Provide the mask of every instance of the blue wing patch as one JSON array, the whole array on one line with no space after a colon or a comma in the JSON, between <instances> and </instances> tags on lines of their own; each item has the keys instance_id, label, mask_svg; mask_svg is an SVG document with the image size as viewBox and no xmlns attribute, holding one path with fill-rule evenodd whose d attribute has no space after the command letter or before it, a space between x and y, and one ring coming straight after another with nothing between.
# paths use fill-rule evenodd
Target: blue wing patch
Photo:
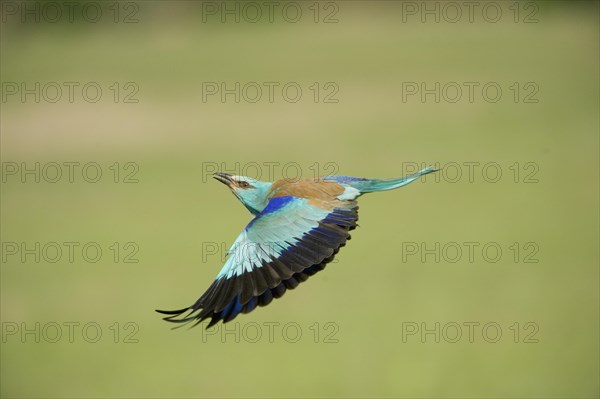
<instances>
[{"instance_id":1,"label":"blue wing patch","mask_svg":"<svg viewBox=\"0 0 600 399\"><path fill-rule=\"evenodd\" d=\"M283 208L288 204L296 199L296 197L290 196L284 196L280 197L277 197L270 200L267 205L261 213L264 215L275 212Z\"/></svg>"}]
</instances>

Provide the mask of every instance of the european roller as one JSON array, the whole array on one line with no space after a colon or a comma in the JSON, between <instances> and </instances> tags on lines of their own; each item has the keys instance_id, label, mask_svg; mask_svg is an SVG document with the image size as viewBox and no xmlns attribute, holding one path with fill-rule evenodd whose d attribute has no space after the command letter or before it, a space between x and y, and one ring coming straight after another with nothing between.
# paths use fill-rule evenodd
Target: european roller
<instances>
[{"instance_id":1,"label":"european roller","mask_svg":"<svg viewBox=\"0 0 600 399\"><path fill-rule=\"evenodd\" d=\"M168 315L164 319L171 322L184 323L196 321L195 325L210 317L207 329L220 321L229 322L241 313L249 313L259 306L266 306L275 298L280 298L288 289L293 289L313 275L324 269L351 237L350 232L357 227L358 213L357 198L363 194L394 189L407 185L422 176L435 171L431 166L415 174L400 178L384 179L374 179L343 176L330 176L313 179L291 180L286 179L273 182L259 181L249 177L217 173L213 177L228 186L233 193L254 217L237 238L228 252L228 258L214 281L200 298L189 307L173 311L156 311Z\"/></svg>"}]
</instances>

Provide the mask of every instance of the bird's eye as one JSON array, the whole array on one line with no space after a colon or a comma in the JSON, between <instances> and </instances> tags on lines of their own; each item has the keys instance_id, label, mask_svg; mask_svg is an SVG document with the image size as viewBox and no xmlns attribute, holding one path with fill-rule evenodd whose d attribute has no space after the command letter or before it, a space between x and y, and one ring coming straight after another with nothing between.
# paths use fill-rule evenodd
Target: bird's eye
<instances>
[{"instance_id":1,"label":"bird's eye","mask_svg":"<svg viewBox=\"0 0 600 399\"><path fill-rule=\"evenodd\" d=\"M245 181L238 181L238 186L241 188L246 189L251 187L251 185Z\"/></svg>"}]
</instances>

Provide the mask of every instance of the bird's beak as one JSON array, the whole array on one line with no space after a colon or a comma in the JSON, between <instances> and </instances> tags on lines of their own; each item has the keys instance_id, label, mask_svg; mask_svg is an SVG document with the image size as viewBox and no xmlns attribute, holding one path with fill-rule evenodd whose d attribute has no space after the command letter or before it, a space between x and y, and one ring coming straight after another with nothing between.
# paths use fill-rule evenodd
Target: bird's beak
<instances>
[{"instance_id":1,"label":"bird's beak","mask_svg":"<svg viewBox=\"0 0 600 399\"><path fill-rule=\"evenodd\" d=\"M232 187L233 183L233 181L231 175L224 173L218 172L213 174L213 178L214 178L222 183L223 183L229 187Z\"/></svg>"}]
</instances>

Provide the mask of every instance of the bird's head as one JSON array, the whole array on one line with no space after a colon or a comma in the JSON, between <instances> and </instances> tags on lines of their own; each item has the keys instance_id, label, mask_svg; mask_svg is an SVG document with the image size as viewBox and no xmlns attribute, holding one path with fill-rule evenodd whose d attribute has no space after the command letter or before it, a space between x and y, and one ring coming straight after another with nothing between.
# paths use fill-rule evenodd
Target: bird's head
<instances>
[{"instance_id":1,"label":"bird's head","mask_svg":"<svg viewBox=\"0 0 600 399\"><path fill-rule=\"evenodd\" d=\"M214 178L228 186L232 192L244 205L251 213L256 214L260 213L266 207L266 198L272 184L271 182L264 182L249 177L233 175L218 172L213 175Z\"/></svg>"}]
</instances>

